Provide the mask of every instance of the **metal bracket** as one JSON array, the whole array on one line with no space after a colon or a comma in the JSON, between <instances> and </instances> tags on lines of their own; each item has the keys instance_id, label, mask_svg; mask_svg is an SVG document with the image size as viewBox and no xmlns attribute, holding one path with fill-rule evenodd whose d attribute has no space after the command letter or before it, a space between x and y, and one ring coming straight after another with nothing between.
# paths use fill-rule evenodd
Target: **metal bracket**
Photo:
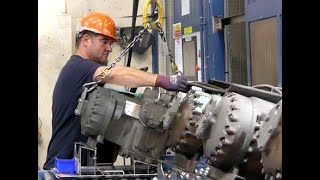
<instances>
[{"instance_id":1,"label":"metal bracket","mask_svg":"<svg viewBox=\"0 0 320 180\"><path fill-rule=\"evenodd\" d=\"M74 112L76 116L77 114L77 116L81 115L82 108L84 104L85 99L88 92L88 89L89 88L85 87L83 92L82 92L81 96L78 100L78 104L77 107Z\"/></svg>"},{"instance_id":2,"label":"metal bracket","mask_svg":"<svg viewBox=\"0 0 320 180\"><path fill-rule=\"evenodd\" d=\"M180 93L178 93L172 101L171 107L167 109L166 113L164 114L162 118L163 122L163 129L166 130L169 128L171 123L175 117L178 111L180 104L182 98Z\"/></svg>"},{"instance_id":3,"label":"metal bracket","mask_svg":"<svg viewBox=\"0 0 320 180\"><path fill-rule=\"evenodd\" d=\"M243 14L238 14L240 15L230 16L232 17L223 18L219 16L215 16L213 17L213 21L214 31L218 31L223 29L226 25L236 24L240 23L245 22L245 15Z\"/></svg>"},{"instance_id":4,"label":"metal bracket","mask_svg":"<svg viewBox=\"0 0 320 180\"><path fill-rule=\"evenodd\" d=\"M276 104L274 108L272 108L268 115L264 116L263 123L261 126L257 140L258 148L262 151L267 146L265 146L269 141L272 136L275 135L276 130L281 122L282 122L282 99L280 102Z\"/></svg>"}]
</instances>

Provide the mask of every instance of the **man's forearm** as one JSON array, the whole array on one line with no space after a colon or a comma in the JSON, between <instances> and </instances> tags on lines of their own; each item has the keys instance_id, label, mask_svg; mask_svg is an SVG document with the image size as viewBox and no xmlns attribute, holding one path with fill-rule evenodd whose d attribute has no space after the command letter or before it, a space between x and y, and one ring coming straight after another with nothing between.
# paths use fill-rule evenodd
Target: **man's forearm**
<instances>
[{"instance_id":1,"label":"man's forearm","mask_svg":"<svg viewBox=\"0 0 320 180\"><path fill-rule=\"evenodd\" d=\"M148 72L141 71L141 70L130 67L118 66L116 66L112 68L109 76L105 78L104 78L102 82L120 85L128 87L135 87L150 86L154 86L156 75ZM98 68L95 74L96 75L100 73L105 69L105 66L103 67ZM103 72L106 73L110 73L108 72Z\"/></svg>"}]
</instances>

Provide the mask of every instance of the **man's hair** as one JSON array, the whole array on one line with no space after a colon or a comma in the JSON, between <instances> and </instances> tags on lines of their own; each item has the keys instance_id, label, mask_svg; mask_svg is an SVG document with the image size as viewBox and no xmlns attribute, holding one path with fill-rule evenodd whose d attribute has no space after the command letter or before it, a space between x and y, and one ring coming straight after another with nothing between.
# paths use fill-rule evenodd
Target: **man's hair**
<instances>
[{"instance_id":1,"label":"man's hair","mask_svg":"<svg viewBox=\"0 0 320 180\"><path fill-rule=\"evenodd\" d=\"M76 34L75 45L76 49L78 49L81 41L81 38L86 34L87 34L91 37L95 37L99 35L98 34L91 31L85 30L84 31L80 31L82 32Z\"/></svg>"}]
</instances>

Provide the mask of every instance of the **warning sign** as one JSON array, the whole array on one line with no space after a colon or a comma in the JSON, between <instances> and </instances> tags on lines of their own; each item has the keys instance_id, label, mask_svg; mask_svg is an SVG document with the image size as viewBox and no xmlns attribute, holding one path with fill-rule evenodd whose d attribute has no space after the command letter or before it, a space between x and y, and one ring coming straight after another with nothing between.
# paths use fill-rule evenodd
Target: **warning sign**
<instances>
[{"instance_id":1,"label":"warning sign","mask_svg":"<svg viewBox=\"0 0 320 180\"><path fill-rule=\"evenodd\" d=\"M173 38L181 38L181 22L179 23L173 24Z\"/></svg>"}]
</instances>

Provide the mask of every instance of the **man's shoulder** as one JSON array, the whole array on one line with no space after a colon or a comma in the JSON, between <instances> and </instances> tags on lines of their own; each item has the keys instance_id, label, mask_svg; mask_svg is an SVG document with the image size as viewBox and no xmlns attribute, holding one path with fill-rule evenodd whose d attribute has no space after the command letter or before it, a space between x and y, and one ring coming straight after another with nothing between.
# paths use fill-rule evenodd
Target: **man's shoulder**
<instances>
[{"instance_id":1,"label":"man's shoulder","mask_svg":"<svg viewBox=\"0 0 320 180\"><path fill-rule=\"evenodd\" d=\"M85 59L80 56L76 55L72 55L67 63L68 64L77 64L81 65L82 64L87 65L100 66L99 64L89 59Z\"/></svg>"}]
</instances>

